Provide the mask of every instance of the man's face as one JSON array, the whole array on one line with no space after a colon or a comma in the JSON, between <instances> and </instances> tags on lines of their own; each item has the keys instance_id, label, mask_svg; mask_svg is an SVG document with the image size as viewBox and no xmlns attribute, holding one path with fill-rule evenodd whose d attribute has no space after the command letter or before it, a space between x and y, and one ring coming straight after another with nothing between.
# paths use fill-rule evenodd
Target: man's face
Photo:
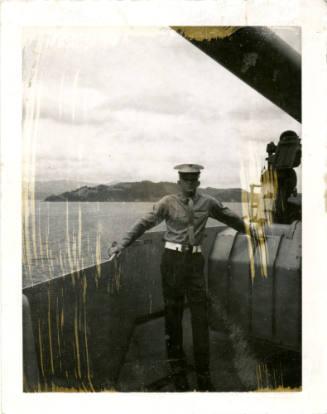
<instances>
[{"instance_id":1,"label":"man's face","mask_svg":"<svg viewBox=\"0 0 327 414\"><path fill-rule=\"evenodd\" d=\"M180 178L178 182L179 185L184 195L189 197L194 195L198 186L200 185L199 178L199 174L195 173L183 173L185 174L180 174Z\"/></svg>"}]
</instances>

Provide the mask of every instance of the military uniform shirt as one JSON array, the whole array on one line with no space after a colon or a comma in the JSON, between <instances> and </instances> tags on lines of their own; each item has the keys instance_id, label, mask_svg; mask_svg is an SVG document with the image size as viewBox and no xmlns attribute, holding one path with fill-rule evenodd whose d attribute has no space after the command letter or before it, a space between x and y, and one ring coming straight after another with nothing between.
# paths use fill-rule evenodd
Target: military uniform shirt
<instances>
[{"instance_id":1,"label":"military uniform shirt","mask_svg":"<svg viewBox=\"0 0 327 414\"><path fill-rule=\"evenodd\" d=\"M207 221L209 217L213 218L241 232L245 233L245 225L243 220L236 214L222 204L221 202L210 196L197 193L192 199L191 208L190 207L189 199L182 194L167 195L154 205L152 211L139 220L125 236L122 241L123 247L127 247L147 230L159 224L165 219L167 228L164 237L166 241L182 244L190 244L190 228L192 227L192 244L196 245L200 245L204 236L204 232Z\"/></svg>"}]
</instances>

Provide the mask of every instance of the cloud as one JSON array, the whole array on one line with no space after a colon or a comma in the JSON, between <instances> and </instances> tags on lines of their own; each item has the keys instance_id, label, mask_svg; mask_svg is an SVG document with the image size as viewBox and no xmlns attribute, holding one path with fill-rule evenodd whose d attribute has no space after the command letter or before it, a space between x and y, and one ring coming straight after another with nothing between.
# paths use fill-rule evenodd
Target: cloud
<instances>
[{"instance_id":1,"label":"cloud","mask_svg":"<svg viewBox=\"0 0 327 414\"><path fill-rule=\"evenodd\" d=\"M104 122L112 111L132 108L141 111L175 114L191 111L193 115L206 119L217 115L217 110L211 111L213 100L217 98L209 95L210 87L208 80L212 74L212 66L217 74L212 81L221 82L227 74L216 63L212 62L199 51L171 30L167 28L142 31L134 30L120 33L120 43L110 41L109 31L107 44L102 41L95 43L93 37L89 40L81 29L79 42L76 31L55 32L32 36L32 40L25 42L24 67L25 95L37 88L40 95L40 117L52 117L60 122L91 123Z\"/></svg>"},{"instance_id":2,"label":"cloud","mask_svg":"<svg viewBox=\"0 0 327 414\"><path fill-rule=\"evenodd\" d=\"M34 151L37 174L48 179L78 178L82 180L98 182L149 179L156 181L176 179L176 173L171 166L183 162L197 162L206 166L202 181L206 185L240 186L240 165L245 155L250 160L248 149L250 144L264 159L266 142L277 139L283 129L300 129L299 124L249 87L168 28L96 29L35 30L25 32L24 66L25 106L24 138L27 163L32 161Z\"/></svg>"}]
</instances>

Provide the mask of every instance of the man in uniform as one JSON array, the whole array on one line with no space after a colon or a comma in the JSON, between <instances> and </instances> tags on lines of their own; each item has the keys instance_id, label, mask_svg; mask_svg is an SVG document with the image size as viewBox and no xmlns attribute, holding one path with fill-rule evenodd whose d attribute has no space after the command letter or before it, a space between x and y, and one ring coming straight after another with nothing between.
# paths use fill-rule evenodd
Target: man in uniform
<instances>
[{"instance_id":1,"label":"man in uniform","mask_svg":"<svg viewBox=\"0 0 327 414\"><path fill-rule=\"evenodd\" d=\"M123 249L130 245L147 230L157 225L165 219L167 227L164 237L165 245L161 265L162 285L165 308L165 328L168 359L171 367L176 390L181 391L189 390L186 374L186 363L183 348L183 336L182 323L185 295L190 308L192 327L195 366L199 391L208 391L213 390L210 378L209 365L209 338L206 285L204 275L204 258L201 252L201 243L204 236L205 225L209 217L216 219L237 230L244 233L246 229L244 221L228 208L212 197L198 193L200 171L204 167L194 164L183 164L175 167L179 174L180 193L163 197L146 216L139 220L124 237L121 243L114 242L109 251L110 255L119 255Z\"/></svg>"}]
</instances>

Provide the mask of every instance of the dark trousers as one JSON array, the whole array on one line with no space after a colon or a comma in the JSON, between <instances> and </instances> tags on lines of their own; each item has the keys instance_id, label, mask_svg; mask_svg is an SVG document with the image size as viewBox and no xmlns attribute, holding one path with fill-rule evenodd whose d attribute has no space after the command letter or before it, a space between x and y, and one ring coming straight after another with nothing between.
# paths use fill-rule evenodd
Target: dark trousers
<instances>
[{"instance_id":1,"label":"dark trousers","mask_svg":"<svg viewBox=\"0 0 327 414\"><path fill-rule=\"evenodd\" d=\"M165 327L168 358L172 367L173 373L179 372L185 368L185 358L183 348L183 336L182 321L185 298L186 297L190 308L192 325L194 358L196 371L198 375L208 375L209 371L209 335L207 309L207 301L206 288L203 269L204 269L204 256L200 253L181 252L165 249L162 258L161 269L163 294L165 306Z\"/></svg>"}]
</instances>

